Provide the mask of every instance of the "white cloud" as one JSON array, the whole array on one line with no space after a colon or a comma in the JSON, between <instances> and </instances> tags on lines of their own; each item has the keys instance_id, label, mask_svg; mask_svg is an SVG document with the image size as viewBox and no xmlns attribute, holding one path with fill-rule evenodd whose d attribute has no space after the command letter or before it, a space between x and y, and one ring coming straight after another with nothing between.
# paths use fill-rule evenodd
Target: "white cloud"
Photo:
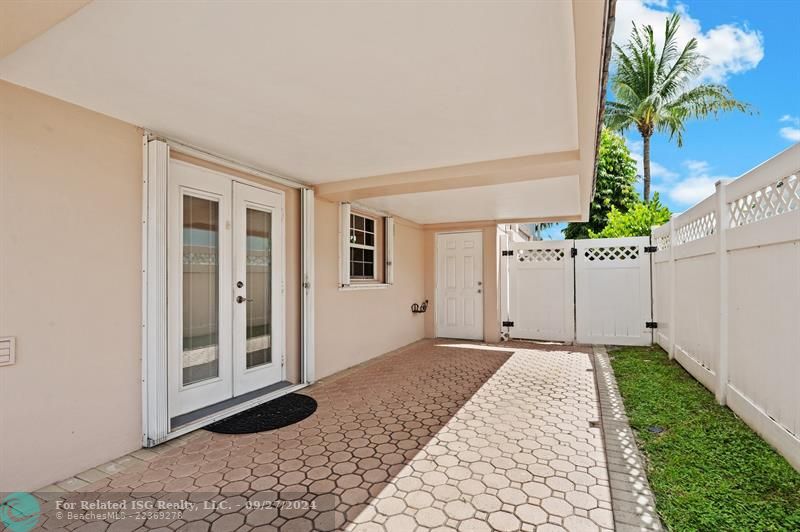
<instances>
[{"instance_id":1,"label":"white cloud","mask_svg":"<svg viewBox=\"0 0 800 532\"><path fill-rule=\"evenodd\" d=\"M800 142L800 118L786 114L779 119L779 122L783 123L787 123L790 125L780 128L779 133L783 138L792 142Z\"/></svg>"},{"instance_id":2,"label":"white cloud","mask_svg":"<svg viewBox=\"0 0 800 532\"><path fill-rule=\"evenodd\" d=\"M653 26L658 42L662 38L665 19L674 9L681 13L681 25L678 35L679 44L683 45L694 36L698 42L698 51L708 58L708 64L701 76L701 80L719 83L725 82L729 75L741 73L756 67L764 57L763 37L760 32L737 24L722 24L704 31L699 20L690 16L686 6L679 3L670 9L669 0L621 0L617 1L614 41L621 45L627 42L632 28L632 22Z\"/></svg>"},{"instance_id":3,"label":"white cloud","mask_svg":"<svg viewBox=\"0 0 800 532\"><path fill-rule=\"evenodd\" d=\"M730 179L731 177L712 175L713 169L709 162L702 160L685 160L682 165L685 169L685 173L674 171L656 162L651 160L651 190L658 193L662 196L668 196L674 203L687 208L706 198L715 192L715 185L717 181ZM634 138L625 138L632 157L637 161L637 172L643 176L642 155L643 142Z\"/></svg>"},{"instance_id":4,"label":"white cloud","mask_svg":"<svg viewBox=\"0 0 800 532\"><path fill-rule=\"evenodd\" d=\"M683 205L693 205L704 199L714 193L715 189L715 183L720 179L713 177L701 176L691 177L685 179L680 182L668 192L671 199Z\"/></svg>"},{"instance_id":5,"label":"white cloud","mask_svg":"<svg viewBox=\"0 0 800 532\"><path fill-rule=\"evenodd\" d=\"M788 127L784 127L779 130L780 134L783 138L792 142L800 142L800 128Z\"/></svg>"},{"instance_id":6,"label":"white cloud","mask_svg":"<svg viewBox=\"0 0 800 532\"><path fill-rule=\"evenodd\" d=\"M685 206L691 206L713 194L715 191L715 185L717 181L730 179L729 177L709 175L711 171L711 166L707 161L693 160L688 160L683 163L688 172L688 175L674 184L675 185L666 189L669 196L675 202Z\"/></svg>"},{"instance_id":7,"label":"white cloud","mask_svg":"<svg viewBox=\"0 0 800 532\"><path fill-rule=\"evenodd\" d=\"M707 161L695 160L688 160L684 162L684 163L691 175L697 176L698 175L706 175L710 169L710 165Z\"/></svg>"}]
</instances>

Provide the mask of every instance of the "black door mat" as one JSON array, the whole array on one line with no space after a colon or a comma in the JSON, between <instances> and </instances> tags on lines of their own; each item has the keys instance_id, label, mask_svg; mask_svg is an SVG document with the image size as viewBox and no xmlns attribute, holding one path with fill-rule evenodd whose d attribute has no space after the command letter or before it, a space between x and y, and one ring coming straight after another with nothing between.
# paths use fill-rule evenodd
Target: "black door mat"
<instances>
[{"instance_id":1,"label":"black door mat","mask_svg":"<svg viewBox=\"0 0 800 532\"><path fill-rule=\"evenodd\" d=\"M317 408L317 402L312 398L303 394L290 393L209 425L205 429L212 432L226 434L247 434L273 430L299 422L313 414Z\"/></svg>"}]
</instances>

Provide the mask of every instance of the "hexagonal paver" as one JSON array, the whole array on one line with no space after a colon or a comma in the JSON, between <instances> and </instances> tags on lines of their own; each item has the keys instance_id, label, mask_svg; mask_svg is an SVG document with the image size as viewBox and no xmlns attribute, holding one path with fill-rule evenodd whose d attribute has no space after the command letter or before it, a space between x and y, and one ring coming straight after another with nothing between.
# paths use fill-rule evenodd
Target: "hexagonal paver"
<instances>
[{"instance_id":1,"label":"hexagonal paver","mask_svg":"<svg viewBox=\"0 0 800 532\"><path fill-rule=\"evenodd\" d=\"M406 509L406 504L404 500L396 497L387 497L382 499L375 505L379 513L389 516L401 513Z\"/></svg>"},{"instance_id":2,"label":"hexagonal paver","mask_svg":"<svg viewBox=\"0 0 800 532\"><path fill-rule=\"evenodd\" d=\"M449 502L444 506L444 510L448 517L459 521L467 519L471 517L475 514L475 508L468 504L459 500Z\"/></svg>"},{"instance_id":3,"label":"hexagonal paver","mask_svg":"<svg viewBox=\"0 0 800 532\"><path fill-rule=\"evenodd\" d=\"M443 511L437 508L429 507L416 512L415 519L418 524L427 527L432 528L440 526L446 522L447 517Z\"/></svg>"},{"instance_id":4,"label":"hexagonal paver","mask_svg":"<svg viewBox=\"0 0 800 532\"><path fill-rule=\"evenodd\" d=\"M434 500L433 496L429 492L420 490L405 493L404 499L405 503L411 508L420 509L428 507L432 505ZM378 504L380 504L379 500Z\"/></svg>"},{"instance_id":5,"label":"hexagonal paver","mask_svg":"<svg viewBox=\"0 0 800 532\"><path fill-rule=\"evenodd\" d=\"M213 507L184 513L182 520L146 522L145 528L225 531L253 527L259 530L302 531L307 530L410 531L415 529L475 531L563 528L570 530L608 530L613 527L607 471L600 433L586 428L599 414L588 352L572 347L546 347L508 342L496 347L460 341L456 344L429 340L331 377L303 391L318 400L317 413L292 426L260 434L228 435L197 431L152 449L146 459L127 457L97 469L108 473L82 489L98 493L135 491L137 497L152 497L165 490L197 500L230 501L234 508ZM298 503L278 510L244 510L248 498ZM46 511L43 519L47 528L61 528ZM70 530L102 523L70 523ZM77 480L64 486L84 486L85 481Z\"/></svg>"},{"instance_id":6,"label":"hexagonal paver","mask_svg":"<svg viewBox=\"0 0 800 532\"><path fill-rule=\"evenodd\" d=\"M475 508L483 512L489 513L497 511L502 508L502 501L494 495L486 493L482 493L473 497L471 501Z\"/></svg>"},{"instance_id":7,"label":"hexagonal paver","mask_svg":"<svg viewBox=\"0 0 800 532\"><path fill-rule=\"evenodd\" d=\"M493 529L505 532L511 532L520 530L521 522L514 514L503 511L495 512L489 515L488 520Z\"/></svg>"},{"instance_id":8,"label":"hexagonal paver","mask_svg":"<svg viewBox=\"0 0 800 532\"><path fill-rule=\"evenodd\" d=\"M596 498L587 493L576 491L571 491L566 494L566 500L572 505L577 508L588 510L598 507L598 502Z\"/></svg>"},{"instance_id":9,"label":"hexagonal paver","mask_svg":"<svg viewBox=\"0 0 800 532\"><path fill-rule=\"evenodd\" d=\"M572 514L574 510L572 506L564 500L552 497L548 497L542 501L542 508L550 514L553 515L564 517Z\"/></svg>"},{"instance_id":10,"label":"hexagonal paver","mask_svg":"<svg viewBox=\"0 0 800 532\"><path fill-rule=\"evenodd\" d=\"M506 504L513 505L517 505L522 504L527 501L528 498L526 494L522 491L520 489L507 487L499 490L497 495L501 501L502 501Z\"/></svg>"},{"instance_id":11,"label":"hexagonal paver","mask_svg":"<svg viewBox=\"0 0 800 532\"><path fill-rule=\"evenodd\" d=\"M397 515L389 518L384 524L384 528L386 532L407 532L416 528L416 521L411 516L405 515Z\"/></svg>"},{"instance_id":12,"label":"hexagonal paver","mask_svg":"<svg viewBox=\"0 0 800 532\"><path fill-rule=\"evenodd\" d=\"M600 527L590 519L580 516L572 515L565 518L563 523L565 528L570 531L579 532L592 532L599 531Z\"/></svg>"}]
</instances>

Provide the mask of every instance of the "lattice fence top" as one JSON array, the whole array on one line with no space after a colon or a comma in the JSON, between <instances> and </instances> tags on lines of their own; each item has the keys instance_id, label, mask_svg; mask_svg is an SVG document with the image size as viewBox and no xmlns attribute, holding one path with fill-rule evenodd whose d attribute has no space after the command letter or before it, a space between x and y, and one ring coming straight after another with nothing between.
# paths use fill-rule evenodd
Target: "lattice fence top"
<instances>
[{"instance_id":1,"label":"lattice fence top","mask_svg":"<svg viewBox=\"0 0 800 532\"><path fill-rule=\"evenodd\" d=\"M608 247L591 247L586 249L583 254L585 260L590 262L597 261L614 261L633 260L639 257L639 246L610 246Z\"/></svg>"},{"instance_id":2,"label":"lattice fence top","mask_svg":"<svg viewBox=\"0 0 800 532\"><path fill-rule=\"evenodd\" d=\"M652 237L654 238L655 245L658 251L669 249L671 245L671 241L670 234L669 233Z\"/></svg>"},{"instance_id":3,"label":"lattice fence top","mask_svg":"<svg viewBox=\"0 0 800 532\"><path fill-rule=\"evenodd\" d=\"M200 253L188 252L183 254L183 265L190 265L215 266L218 262L218 257L216 253Z\"/></svg>"},{"instance_id":4,"label":"lattice fence top","mask_svg":"<svg viewBox=\"0 0 800 532\"><path fill-rule=\"evenodd\" d=\"M550 262L559 262L563 260L565 256L565 252L564 249L552 249L547 248L543 249L534 249L518 250L516 257L519 262L535 263Z\"/></svg>"},{"instance_id":5,"label":"lattice fence top","mask_svg":"<svg viewBox=\"0 0 800 532\"><path fill-rule=\"evenodd\" d=\"M729 203L730 215L730 227L736 227L746 225L792 211L800 208L800 170L794 173L736 200Z\"/></svg>"},{"instance_id":6,"label":"lattice fence top","mask_svg":"<svg viewBox=\"0 0 800 532\"><path fill-rule=\"evenodd\" d=\"M676 240L675 245L681 245L713 235L716 231L717 221L716 213L712 211L684 225L679 227L675 230Z\"/></svg>"}]
</instances>

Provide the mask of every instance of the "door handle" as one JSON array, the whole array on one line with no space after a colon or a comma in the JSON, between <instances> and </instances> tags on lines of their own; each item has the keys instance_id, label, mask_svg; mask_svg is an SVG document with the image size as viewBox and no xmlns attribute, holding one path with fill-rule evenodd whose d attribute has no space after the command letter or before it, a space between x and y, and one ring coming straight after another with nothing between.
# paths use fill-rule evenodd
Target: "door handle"
<instances>
[{"instance_id":1,"label":"door handle","mask_svg":"<svg viewBox=\"0 0 800 532\"><path fill-rule=\"evenodd\" d=\"M246 298L242 296L237 296L236 301L236 302L241 304L242 303L246 301L247 302L251 302L254 300Z\"/></svg>"}]
</instances>

